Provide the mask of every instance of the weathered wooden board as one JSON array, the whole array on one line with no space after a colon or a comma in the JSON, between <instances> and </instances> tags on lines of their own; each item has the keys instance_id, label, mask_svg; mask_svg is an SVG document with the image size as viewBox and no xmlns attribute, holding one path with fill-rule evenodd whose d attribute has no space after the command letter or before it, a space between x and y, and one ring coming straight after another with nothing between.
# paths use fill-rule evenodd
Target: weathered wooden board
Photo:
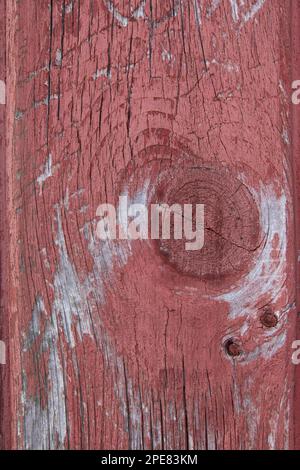
<instances>
[{"instance_id":1,"label":"weathered wooden board","mask_svg":"<svg viewBox=\"0 0 300 470\"><path fill-rule=\"evenodd\" d=\"M300 300L300 233L299 229L300 225L300 141L299 137L300 121L300 105L295 106L292 102L292 108L291 112L292 120L292 143L293 147L292 152L293 155L294 183L294 207L296 231L296 263L297 267L296 280L296 302L298 314L297 320L297 342L300 338L299 310ZM291 57L292 71L292 80L299 80L300 72L300 43L299 39L300 21L300 1L292 1L292 18L291 22L292 44L292 53ZM295 373L296 380L296 384L294 399L295 404L294 409L295 448L300 450L300 409L299 405L300 401L300 370L299 363Z\"/></svg>"},{"instance_id":2,"label":"weathered wooden board","mask_svg":"<svg viewBox=\"0 0 300 470\"><path fill-rule=\"evenodd\" d=\"M5 233L6 233L4 220L6 219L5 202L6 198L5 191L6 180L5 175L6 171L5 167L6 145L6 111L6 56L6 14L5 2L0 2L0 194L1 202L0 217L1 221L0 236L0 283L1 287L0 302L0 341L3 341L0 344L0 448L5 447L9 447L10 441L8 436L10 427L6 425L5 421L9 414L4 418L4 408L9 406L9 389L10 391L8 376L9 368L7 358L3 358L3 346L6 350L5 340L9 337L7 326L8 326L8 313L6 313L4 304L5 290L6 263L4 257L4 251L7 247L5 239Z\"/></svg>"},{"instance_id":3,"label":"weathered wooden board","mask_svg":"<svg viewBox=\"0 0 300 470\"><path fill-rule=\"evenodd\" d=\"M291 346L296 334L294 213L291 104L291 1L271 0L156 0L39 0L12 0L6 3L6 60L0 57L1 72L6 69L6 124L1 113L1 130L5 128L5 165L2 159L1 182L6 180L2 221L6 229L2 236L2 324L9 348L4 401L1 407L5 446L22 449L98 448L121 449L279 449L294 448L294 372L291 360ZM204 250L186 253L181 243L161 241L99 241L95 235L98 205L105 202L116 204L120 195L127 195L132 202L204 203L206 209Z\"/></svg>"}]
</instances>

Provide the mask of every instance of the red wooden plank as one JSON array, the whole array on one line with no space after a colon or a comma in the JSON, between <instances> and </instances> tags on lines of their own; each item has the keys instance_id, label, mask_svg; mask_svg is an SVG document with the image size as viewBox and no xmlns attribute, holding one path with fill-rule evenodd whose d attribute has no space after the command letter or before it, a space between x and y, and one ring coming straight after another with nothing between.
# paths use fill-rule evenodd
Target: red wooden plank
<instances>
[{"instance_id":1,"label":"red wooden plank","mask_svg":"<svg viewBox=\"0 0 300 470\"><path fill-rule=\"evenodd\" d=\"M8 377L8 355L6 349L7 342L5 341L8 337L8 322L4 320L5 314L5 291L6 281L5 276L6 270L6 266L4 253L7 246L6 232L5 227L8 226L4 223L6 219L5 212L5 192L6 180L5 176L6 172L5 164L6 146L5 138L6 134L5 110L6 96L6 7L5 2L0 2L0 41L1 45L0 50L0 157L0 196L1 202L0 217L1 221L0 236L0 285L1 283L0 306L0 374L0 448L9 447L10 440L8 436L9 430L9 426L4 416L4 410L9 401L9 397L10 389Z\"/></svg>"},{"instance_id":2,"label":"red wooden plank","mask_svg":"<svg viewBox=\"0 0 300 470\"><path fill-rule=\"evenodd\" d=\"M300 238L299 233L300 221L299 217L300 199L300 158L299 151L300 147L299 134L299 125L300 107L292 103L292 108L291 113L293 121L293 128L292 132L293 136L293 157L294 169L295 191L295 198L294 202L296 226L296 244L297 284L297 291L296 289L298 319L297 328L297 334L296 338L298 342L300 338L299 316L300 294L299 285L300 287L300 263L299 265L300 257ZM292 82L299 80L300 74L299 54L300 52L299 38L300 16L300 1L292 2L293 9L292 14ZM300 401L300 378L299 365L298 363L295 371L296 381L295 395L294 399L295 405L294 409L295 443L295 448L300 450L300 409L299 405Z\"/></svg>"},{"instance_id":3,"label":"red wooden plank","mask_svg":"<svg viewBox=\"0 0 300 470\"><path fill-rule=\"evenodd\" d=\"M5 447L19 448L214 449L294 448L294 370L291 360L291 345L296 332L294 207L290 104L291 70L291 3L277 0L217 1L101 1L26 0L7 2L7 85L5 166L0 173L7 176L5 212L9 236L0 248L6 262L1 272L7 275L4 298L5 318L9 318L9 365L9 396L4 407ZM131 202L204 203L205 207L205 246L200 252L186 252L183 244L175 241L99 241L96 236L97 208L102 202L117 204L120 195L128 195Z\"/></svg>"}]
</instances>

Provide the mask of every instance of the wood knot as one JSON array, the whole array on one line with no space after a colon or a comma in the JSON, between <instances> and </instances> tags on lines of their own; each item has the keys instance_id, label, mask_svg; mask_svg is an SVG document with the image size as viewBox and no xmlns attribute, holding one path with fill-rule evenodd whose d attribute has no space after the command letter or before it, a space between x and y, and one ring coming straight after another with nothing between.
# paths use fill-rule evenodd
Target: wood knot
<instances>
[{"instance_id":1,"label":"wood knot","mask_svg":"<svg viewBox=\"0 0 300 470\"><path fill-rule=\"evenodd\" d=\"M194 208L198 204L204 205L204 246L198 250L186 250L187 239L184 233L182 239L175 239L174 232L171 231L171 239L165 239L161 237L158 243L159 252L163 259L181 274L199 278L209 283L221 283L238 279L250 270L250 265L260 244L260 227L259 212L255 200L248 187L236 177L226 168L220 166L204 165L167 171L156 189L155 202L166 203L170 206L189 204ZM192 212L192 227L196 229L195 218L195 210Z\"/></svg>"}]
</instances>

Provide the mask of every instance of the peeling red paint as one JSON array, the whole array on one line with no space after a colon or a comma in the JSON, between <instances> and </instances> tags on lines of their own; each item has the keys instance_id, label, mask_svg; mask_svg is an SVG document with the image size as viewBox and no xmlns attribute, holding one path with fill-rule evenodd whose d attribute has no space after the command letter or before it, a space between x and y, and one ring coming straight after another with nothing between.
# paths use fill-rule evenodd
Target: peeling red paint
<instances>
[{"instance_id":1,"label":"peeling red paint","mask_svg":"<svg viewBox=\"0 0 300 470\"><path fill-rule=\"evenodd\" d=\"M299 140L300 110L299 106L291 105L292 126L293 144L293 168L295 192L294 202L294 209L296 225L296 254L295 259L296 263L296 276L297 286L296 290L297 308L297 313L299 317L299 311L300 299L299 295L300 277L300 266L299 262L300 244L299 230L300 222L299 218L300 202L300 160L299 156L300 142ZM299 2L293 2L291 29L292 27L292 49L293 53L292 57L291 78L292 83L300 74L300 69L299 56L300 50L299 45L298 34L300 26L300 7ZM294 415L294 419L293 424L295 428L295 448L300 450L300 409L298 405L300 401L300 379L299 366L296 366L295 375ZM297 317L297 325L295 339L298 340L300 336L300 330L299 319Z\"/></svg>"},{"instance_id":2,"label":"peeling red paint","mask_svg":"<svg viewBox=\"0 0 300 470\"><path fill-rule=\"evenodd\" d=\"M131 449L281 449L294 447L294 372L291 360L291 345L295 335L296 308L294 274L295 254L291 157L290 78L290 2L271 1L219 2L204 1L126 2L99 0L75 1L12 1L5 15L10 28L7 38L9 80L6 125L6 165L0 175L9 174L6 195L10 240L1 238L6 261L5 305L9 321L10 347L9 384L3 385L11 391L2 421L9 437L3 445L14 448ZM160 241L99 241L96 236L97 208L103 202L115 203L124 191L134 201L194 202L195 197L207 206L206 245L199 254L187 254L179 243ZM271 310L279 321L267 329L260 321L266 308Z\"/></svg>"}]
</instances>

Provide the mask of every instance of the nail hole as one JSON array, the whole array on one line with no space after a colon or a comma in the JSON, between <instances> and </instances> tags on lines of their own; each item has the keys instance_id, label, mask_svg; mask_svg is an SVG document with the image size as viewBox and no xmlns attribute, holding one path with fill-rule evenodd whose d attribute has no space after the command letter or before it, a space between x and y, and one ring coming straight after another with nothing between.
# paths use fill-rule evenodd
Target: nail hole
<instances>
[{"instance_id":1,"label":"nail hole","mask_svg":"<svg viewBox=\"0 0 300 470\"><path fill-rule=\"evenodd\" d=\"M230 339L226 341L225 345L225 349L228 355L232 357L237 357L241 355L242 354L242 350L240 346L235 340L231 339Z\"/></svg>"},{"instance_id":2,"label":"nail hole","mask_svg":"<svg viewBox=\"0 0 300 470\"><path fill-rule=\"evenodd\" d=\"M276 327L278 323L278 319L275 313L268 309L261 315L260 320L263 326L267 327L268 328L272 328Z\"/></svg>"}]
</instances>

